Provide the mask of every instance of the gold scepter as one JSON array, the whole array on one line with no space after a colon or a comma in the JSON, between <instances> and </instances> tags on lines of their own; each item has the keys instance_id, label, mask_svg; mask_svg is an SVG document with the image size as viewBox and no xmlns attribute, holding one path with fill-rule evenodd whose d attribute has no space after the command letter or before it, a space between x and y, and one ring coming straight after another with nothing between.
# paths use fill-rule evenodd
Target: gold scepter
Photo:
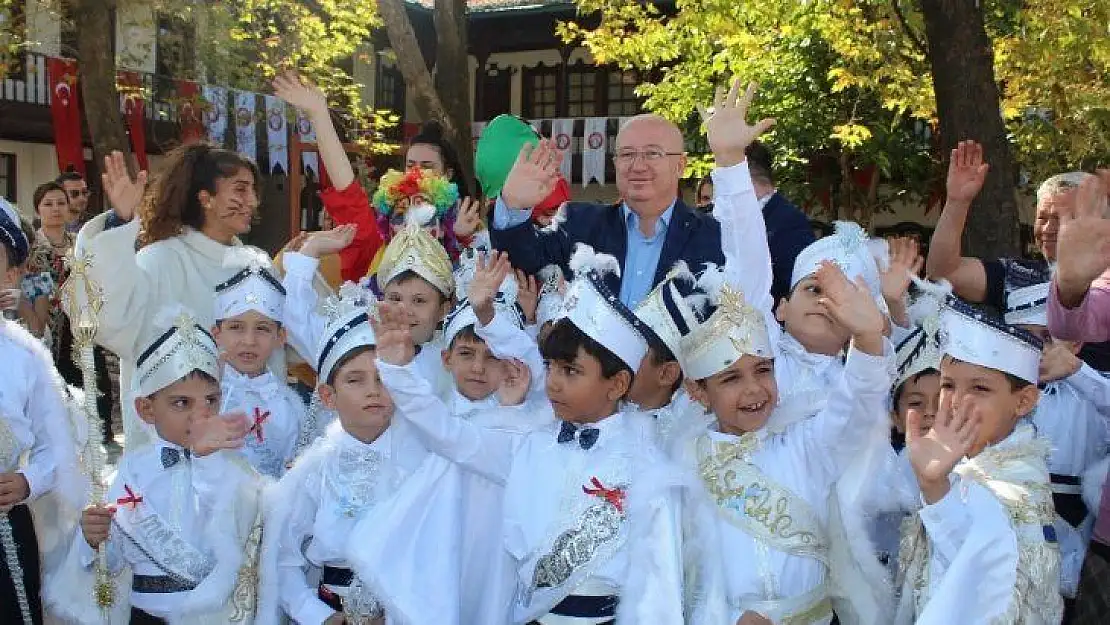
<instances>
[{"instance_id":1,"label":"gold scepter","mask_svg":"<svg viewBox=\"0 0 1110 625\"><path fill-rule=\"evenodd\" d=\"M62 303L70 320L74 347L74 361L82 372L84 392L84 407L89 432L82 456L91 487L90 501L103 503L107 492L104 473L105 459L104 451L94 433L100 430L100 416L98 412L94 351L94 341L99 323L99 317L104 301L103 290L88 275L93 263L93 255L85 253L78 256L75 252L66 259L71 273L62 287ZM106 622L115 599L114 582L108 569L104 543L98 546L95 567L94 597Z\"/></svg>"}]
</instances>

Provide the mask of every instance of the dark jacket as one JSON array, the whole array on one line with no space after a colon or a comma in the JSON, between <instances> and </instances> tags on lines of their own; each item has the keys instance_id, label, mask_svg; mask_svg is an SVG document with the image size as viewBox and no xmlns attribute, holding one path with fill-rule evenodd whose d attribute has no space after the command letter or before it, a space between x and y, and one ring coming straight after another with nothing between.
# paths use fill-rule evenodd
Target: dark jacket
<instances>
[{"instance_id":1,"label":"dark jacket","mask_svg":"<svg viewBox=\"0 0 1110 625\"><path fill-rule=\"evenodd\" d=\"M569 275L568 264L577 243L584 243L593 247L595 251L617 257L623 273L627 248L627 227L620 204L609 205L574 202L567 204L565 218L555 229L539 229L531 220L513 228L499 231L490 227L492 248L508 253L513 266L530 274L535 274L548 265L555 264L562 267L565 274ZM720 225L712 217L696 212L679 199L675 204L653 280L653 285L660 283L677 261L684 260L693 272L698 272L708 261L723 266ZM620 291L620 280L613 276L608 279L608 286L615 293Z\"/></svg>"},{"instance_id":2,"label":"dark jacket","mask_svg":"<svg viewBox=\"0 0 1110 625\"><path fill-rule=\"evenodd\" d=\"M776 303L789 294L791 277L795 260L798 254L816 239L808 219L804 213L776 191L763 209L763 213L772 263L773 275L772 294Z\"/></svg>"}]
</instances>

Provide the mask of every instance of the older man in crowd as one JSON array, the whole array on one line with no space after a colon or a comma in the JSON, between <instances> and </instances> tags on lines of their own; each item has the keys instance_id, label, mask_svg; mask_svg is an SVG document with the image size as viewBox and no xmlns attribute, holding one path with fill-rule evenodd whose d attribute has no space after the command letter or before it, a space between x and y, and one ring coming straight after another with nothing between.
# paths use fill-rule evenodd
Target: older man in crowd
<instances>
[{"instance_id":1,"label":"older man in crowd","mask_svg":"<svg viewBox=\"0 0 1110 625\"><path fill-rule=\"evenodd\" d=\"M1047 282L1052 278L1052 265L1057 259L1057 241L1061 219L1072 215L1079 186L1084 180L1095 178L1091 173L1071 172L1053 176L1042 183L1037 192L1037 207L1034 225L1034 238L1044 259L1004 258L985 260L961 255L961 238L971 204L981 189L990 165L982 161L982 147L974 141L964 141L953 151L948 173L946 202L931 240L926 269L932 279L946 279L952 284L955 294L972 303L986 303L1000 312L1006 311L1007 295L1017 289ZM1087 343L1079 357L1098 371L1110 371L1110 345L1103 343Z\"/></svg>"},{"instance_id":2,"label":"older man in crowd","mask_svg":"<svg viewBox=\"0 0 1110 625\"><path fill-rule=\"evenodd\" d=\"M621 277L610 276L608 284L626 306L636 306L678 261L685 261L695 272L707 263L724 264L719 223L687 206L678 195L678 186L686 164L682 132L672 123L657 115L642 115L631 118L621 129L616 140L615 163L618 190L623 201L615 205L568 203L564 219L546 229L529 222L530 209L549 195L558 178L560 155L548 141L531 150L525 148L506 180L491 216L491 242L495 248L506 251L517 268L533 274L551 263L565 268L578 242L590 245L597 251L615 256L621 264Z\"/></svg>"},{"instance_id":3,"label":"older man in crowd","mask_svg":"<svg viewBox=\"0 0 1110 625\"><path fill-rule=\"evenodd\" d=\"M1110 170L1101 170L1102 184L1092 176L1084 179L1078 190L1073 214L1061 219L1058 241L1058 263L1048 301L1048 325L1052 337L1075 341L1105 341L1110 339L1110 218ZM1106 474L1089 470L1083 477L1084 497L1094 516L1091 538L1082 569L1074 609L1073 624L1102 623L1110 612L1110 480Z\"/></svg>"}]
</instances>

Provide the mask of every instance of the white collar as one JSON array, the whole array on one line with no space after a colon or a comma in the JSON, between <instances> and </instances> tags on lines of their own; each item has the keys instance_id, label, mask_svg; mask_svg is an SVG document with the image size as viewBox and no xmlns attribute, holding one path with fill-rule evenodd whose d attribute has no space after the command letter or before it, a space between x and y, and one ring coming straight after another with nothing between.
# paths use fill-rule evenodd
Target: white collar
<instances>
[{"instance_id":1,"label":"white collar","mask_svg":"<svg viewBox=\"0 0 1110 625\"><path fill-rule=\"evenodd\" d=\"M477 411L495 408L499 406L499 401L495 392L483 399L479 400L471 400L460 393L456 387L452 391L452 403L453 413L457 416L468 414Z\"/></svg>"},{"instance_id":2,"label":"white collar","mask_svg":"<svg viewBox=\"0 0 1110 625\"><path fill-rule=\"evenodd\" d=\"M375 452L385 458L389 458L392 445L392 427L388 427L373 441L369 443L364 442L356 438L340 426L337 443L338 447L342 450L361 452ZM338 418L336 423L339 424Z\"/></svg>"},{"instance_id":3,"label":"white collar","mask_svg":"<svg viewBox=\"0 0 1110 625\"><path fill-rule=\"evenodd\" d=\"M787 332L781 332L780 349L784 353L789 353L797 360L803 361L806 364L812 366L826 366L832 362L839 362L841 358L840 354L832 356L828 355L810 352L796 339Z\"/></svg>"}]
</instances>

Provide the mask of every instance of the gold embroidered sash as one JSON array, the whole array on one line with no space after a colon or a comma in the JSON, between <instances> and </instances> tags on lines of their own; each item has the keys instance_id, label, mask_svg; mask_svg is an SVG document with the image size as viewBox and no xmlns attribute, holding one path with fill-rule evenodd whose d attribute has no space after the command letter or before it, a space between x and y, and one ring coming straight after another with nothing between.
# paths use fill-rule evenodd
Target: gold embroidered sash
<instances>
[{"instance_id":1,"label":"gold embroidered sash","mask_svg":"<svg viewBox=\"0 0 1110 625\"><path fill-rule=\"evenodd\" d=\"M697 440L697 453L701 478L708 493L716 502L720 513L731 523L758 541L792 555L813 558L827 564L827 541L823 527L811 506L799 496L770 478L747 459L759 446L758 438L746 435L736 442L711 440L707 434Z\"/></svg>"}]
</instances>

